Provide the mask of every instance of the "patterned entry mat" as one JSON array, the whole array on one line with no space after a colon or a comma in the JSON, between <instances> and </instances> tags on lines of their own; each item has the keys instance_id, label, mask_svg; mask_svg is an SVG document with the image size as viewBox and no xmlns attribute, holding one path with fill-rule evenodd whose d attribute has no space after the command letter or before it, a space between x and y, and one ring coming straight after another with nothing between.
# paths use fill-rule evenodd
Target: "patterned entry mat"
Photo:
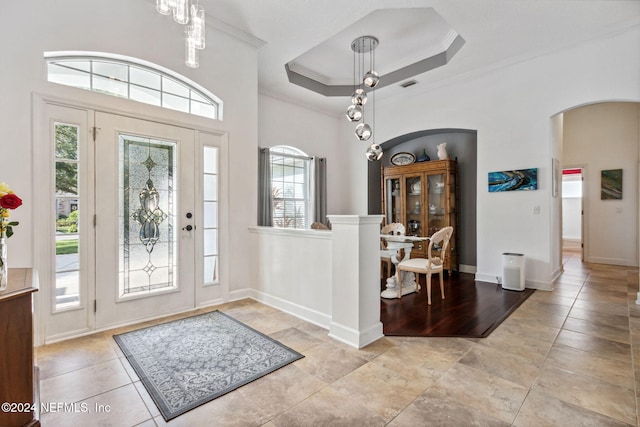
<instances>
[{"instance_id":1,"label":"patterned entry mat","mask_svg":"<svg viewBox=\"0 0 640 427\"><path fill-rule=\"evenodd\" d=\"M219 311L207 313L165 323L113 336L166 420L167 421L299 359L304 356L278 342Z\"/></svg>"}]
</instances>

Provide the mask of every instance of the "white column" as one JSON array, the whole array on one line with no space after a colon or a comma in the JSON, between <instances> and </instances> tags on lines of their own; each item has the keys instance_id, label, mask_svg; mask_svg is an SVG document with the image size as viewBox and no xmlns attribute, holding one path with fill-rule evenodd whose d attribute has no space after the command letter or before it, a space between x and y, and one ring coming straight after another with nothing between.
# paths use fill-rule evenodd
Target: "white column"
<instances>
[{"instance_id":1,"label":"white column","mask_svg":"<svg viewBox=\"0 0 640 427\"><path fill-rule=\"evenodd\" d=\"M380 226L383 216L379 215L362 216L356 215L328 215L332 227L332 310L329 336L357 348L361 348L375 341L383 336L383 328L380 319Z\"/></svg>"}]
</instances>

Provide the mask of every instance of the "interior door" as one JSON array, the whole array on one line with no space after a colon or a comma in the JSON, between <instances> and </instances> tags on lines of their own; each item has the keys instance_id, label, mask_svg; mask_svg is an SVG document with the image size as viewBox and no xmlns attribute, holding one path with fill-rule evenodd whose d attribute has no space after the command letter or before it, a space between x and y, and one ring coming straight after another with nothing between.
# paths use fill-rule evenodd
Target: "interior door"
<instances>
[{"instance_id":1,"label":"interior door","mask_svg":"<svg viewBox=\"0 0 640 427\"><path fill-rule=\"evenodd\" d=\"M196 172L195 151L196 143L194 130L111 114L95 112L96 139L95 218L96 283L94 308L96 328L116 326L193 308L195 295L195 182Z\"/></svg>"}]
</instances>

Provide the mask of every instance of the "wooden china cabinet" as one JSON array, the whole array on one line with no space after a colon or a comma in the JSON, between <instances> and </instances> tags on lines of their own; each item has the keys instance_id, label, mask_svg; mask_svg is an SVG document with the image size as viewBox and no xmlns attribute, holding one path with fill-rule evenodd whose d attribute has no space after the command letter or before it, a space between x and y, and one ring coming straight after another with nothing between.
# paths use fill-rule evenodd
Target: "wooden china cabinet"
<instances>
[{"instance_id":1,"label":"wooden china cabinet","mask_svg":"<svg viewBox=\"0 0 640 427\"><path fill-rule=\"evenodd\" d=\"M452 226L454 230L453 236L450 242L445 259L445 269L450 272L458 270L457 244L458 218L458 193L457 160L439 160L408 164L410 165L383 167L382 178L382 193L383 212L385 216L385 223L399 222L405 225L407 235L428 237L436 231L446 226ZM425 258L428 241L415 243L411 253L411 258Z\"/></svg>"}]
</instances>

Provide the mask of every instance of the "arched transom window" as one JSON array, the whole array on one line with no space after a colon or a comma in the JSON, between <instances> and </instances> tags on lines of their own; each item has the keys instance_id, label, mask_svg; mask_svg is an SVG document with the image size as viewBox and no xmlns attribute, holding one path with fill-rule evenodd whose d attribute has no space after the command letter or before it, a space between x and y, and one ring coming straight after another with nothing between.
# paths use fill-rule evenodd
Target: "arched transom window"
<instances>
[{"instance_id":1,"label":"arched transom window","mask_svg":"<svg viewBox=\"0 0 640 427\"><path fill-rule=\"evenodd\" d=\"M45 52L47 64L47 79L51 82L94 91L209 118L222 120L222 101L210 92L192 81L163 67L139 59L110 54L90 52Z\"/></svg>"}]
</instances>

